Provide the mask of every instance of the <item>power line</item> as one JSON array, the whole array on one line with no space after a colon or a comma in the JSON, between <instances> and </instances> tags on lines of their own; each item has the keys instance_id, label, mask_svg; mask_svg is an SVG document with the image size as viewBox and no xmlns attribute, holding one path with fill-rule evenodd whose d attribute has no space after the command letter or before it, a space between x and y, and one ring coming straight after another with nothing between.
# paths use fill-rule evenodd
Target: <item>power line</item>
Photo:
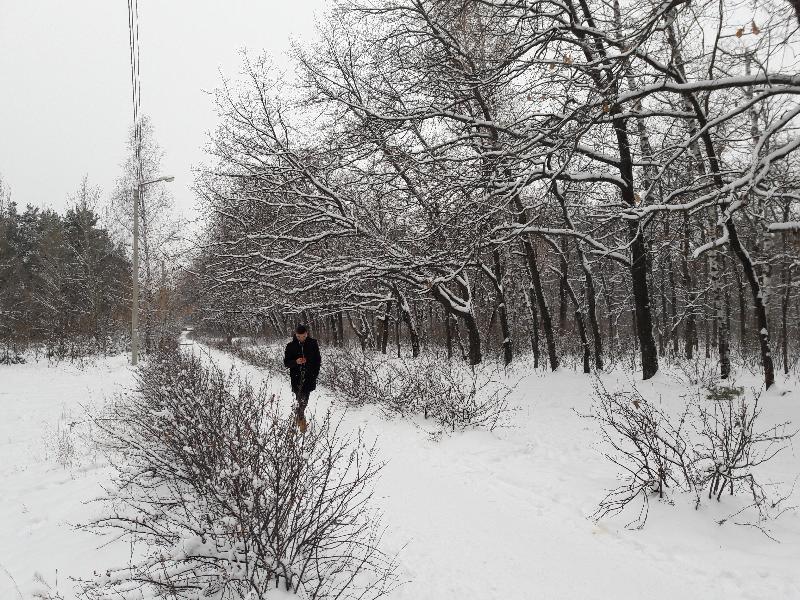
<instances>
[{"instance_id":1,"label":"power line","mask_svg":"<svg viewBox=\"0 0 800 600\"><path fill-rule=\"evenodd\" d=\"M139 29L138 0L128 0L128 17L132 99L134 130L134 138L133 142L135 163L134 167L137 180L141 181L143 174L143 168L141 159L142 133L142 128L140 120L141 97Z\"/></svg>"},{"instance_id":2,"label":"power line","mask_svg":"<svg viewBox=\"0 0 800 600\"><path fill-rule=\"evenodd\" d=\"M141 201L142 167L141 154L142 132L140 118L141 93L139 40L138 29L138 0L128 0L128 13L132 98L134 123L134 157L133 208L133 254L132 277L131 345L131 365L138 365L138 344L139 280L138 240L139 234L139 206Z\"/></svg>"}]
</instances>

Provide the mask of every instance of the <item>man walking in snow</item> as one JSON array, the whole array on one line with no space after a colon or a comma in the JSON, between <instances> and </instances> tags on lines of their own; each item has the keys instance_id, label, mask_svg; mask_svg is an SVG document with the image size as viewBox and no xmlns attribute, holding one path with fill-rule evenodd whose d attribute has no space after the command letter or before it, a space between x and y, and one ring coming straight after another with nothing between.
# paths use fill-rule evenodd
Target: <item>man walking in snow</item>
<instances>
[{"instance_id":1,"label":"man walking in snow","mask_svg":"<svg viewBox=\"0 0 800 600\"><path fill-rule=\"evenodd\" d=\"M309 336L307 328L303 325L297 325L293 338L286 346L284 360L285 367L289 369L292 389L295 394L297 403L296 418L296 424L301 433L305 433L307 425L304 413L311 392L315 389L317 379L321 365L321 356L317 340Z\"/></svg>"}]
</instances>

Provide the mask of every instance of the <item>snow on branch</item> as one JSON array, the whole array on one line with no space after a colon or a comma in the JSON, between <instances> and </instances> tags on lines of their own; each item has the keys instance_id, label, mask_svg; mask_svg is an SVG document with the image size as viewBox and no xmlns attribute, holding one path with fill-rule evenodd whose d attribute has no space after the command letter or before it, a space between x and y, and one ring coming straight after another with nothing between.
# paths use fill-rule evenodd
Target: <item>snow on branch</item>
<instances>
[{"instance_id":1,"label":"snow on branch","mask_svg":"<svg viewBox=\"0 0 800 600\"><path fill-rule=\"evenodd\" d=\"M721 237L714 240L695 249L692 254L695 259L699 257L702 254L708 251L722 246L728 243L729 237L728 230L724 229Z\"/></svg>"}]
</instances>

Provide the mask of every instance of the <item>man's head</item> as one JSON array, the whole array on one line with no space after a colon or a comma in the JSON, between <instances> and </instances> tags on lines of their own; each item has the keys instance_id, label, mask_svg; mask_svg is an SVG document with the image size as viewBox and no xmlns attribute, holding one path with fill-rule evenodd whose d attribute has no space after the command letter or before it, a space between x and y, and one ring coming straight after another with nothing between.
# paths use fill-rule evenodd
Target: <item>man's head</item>
<instances>
[{"instance_id":1,"label":"man's head","mask_svg":"<svg viewBox=\"0 0 800 600\"><path fill-rule=\"evenodd\" d=\"M308 330L303 324L298 324L295 330L295 335L299 342L304 342L308 336Z\"/></svg>"}]
</instances>

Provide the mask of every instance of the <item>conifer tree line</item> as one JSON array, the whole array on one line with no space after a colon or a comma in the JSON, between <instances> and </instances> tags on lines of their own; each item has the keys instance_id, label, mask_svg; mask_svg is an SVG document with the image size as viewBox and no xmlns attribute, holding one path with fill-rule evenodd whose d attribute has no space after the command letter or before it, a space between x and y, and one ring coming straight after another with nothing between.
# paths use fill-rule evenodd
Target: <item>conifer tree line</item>
<instances>
[{"instance_id":1,"label":"conifer tree line","mask_svg":"<svg viewBox=\"0 0 800 600\"><path fill-rule=\"evenodd\" d=\"M586 373L631 355L646 380L667 360L713 357L723 378L730 374L732 354L759 364L767 387L774 382L776 366L788 370L796 361L799 308L795 282L798 216L798 20L789 2L772 0L755 6L730 1L652 1L354 0L340 2L320 24L318 41L294 48L291 75L282 74L265 58L247 61L243 80L226 83L217 95L220 123L211 148L215 162L198 177L197 188L208 210L202 248L191 269L198 282L196 303L207 323L230 336L245 329L285 334L298 319L339 345L347 338L386 352L403 342L415 354L431 343L474 364L491 355L510 363L518 353L532 351L535 361L556 369L566 356L578 356Z\"/></svg>"},{"instance_id":2,"label":"conifer tree line","mask_svg":"<svg viewBox=\"0 0 800 600\"><path fill-rule=\"evenodd\" d=\"M127 351L130 345L132 292L132 237L133 191L138 182L151 180L160 176L163 153L157 142L152 122L144 115L139 124L140 137L131 129L121 173L107 198L84 177L77 191L68 197L68 208L64 213L28 206L23 210L14 202L9 188L0 179L0 362L25 349L42 348L51 356L76 358L95 353L114 353ZM171 195L161 184L143 186L139 198L140 266L139 335L141 351L150 352L167 340L174 339L181 314L176 288L176 277L181 265L181 224L175 214Z\"/></svg>"},{"instance_id":3,"label":"conifer tree line","mask_svg":"<svg viewBox=\"0 0 800 600\"><path fill-rule=\"evenodd\" d=\"M0 359L34 344L43 344L49 352L59 355L74 354L76 343L96 351L109 351L130 318L129 306L131 269L124 247L113 239L99 221L94 205L100 192L91 188L85 177L70 207L63 215L49 209L44 210L30 206L21 211L0 184ZM79 353L83 354L88 349L82 346Z\"/></svg>"}]
</instances>

